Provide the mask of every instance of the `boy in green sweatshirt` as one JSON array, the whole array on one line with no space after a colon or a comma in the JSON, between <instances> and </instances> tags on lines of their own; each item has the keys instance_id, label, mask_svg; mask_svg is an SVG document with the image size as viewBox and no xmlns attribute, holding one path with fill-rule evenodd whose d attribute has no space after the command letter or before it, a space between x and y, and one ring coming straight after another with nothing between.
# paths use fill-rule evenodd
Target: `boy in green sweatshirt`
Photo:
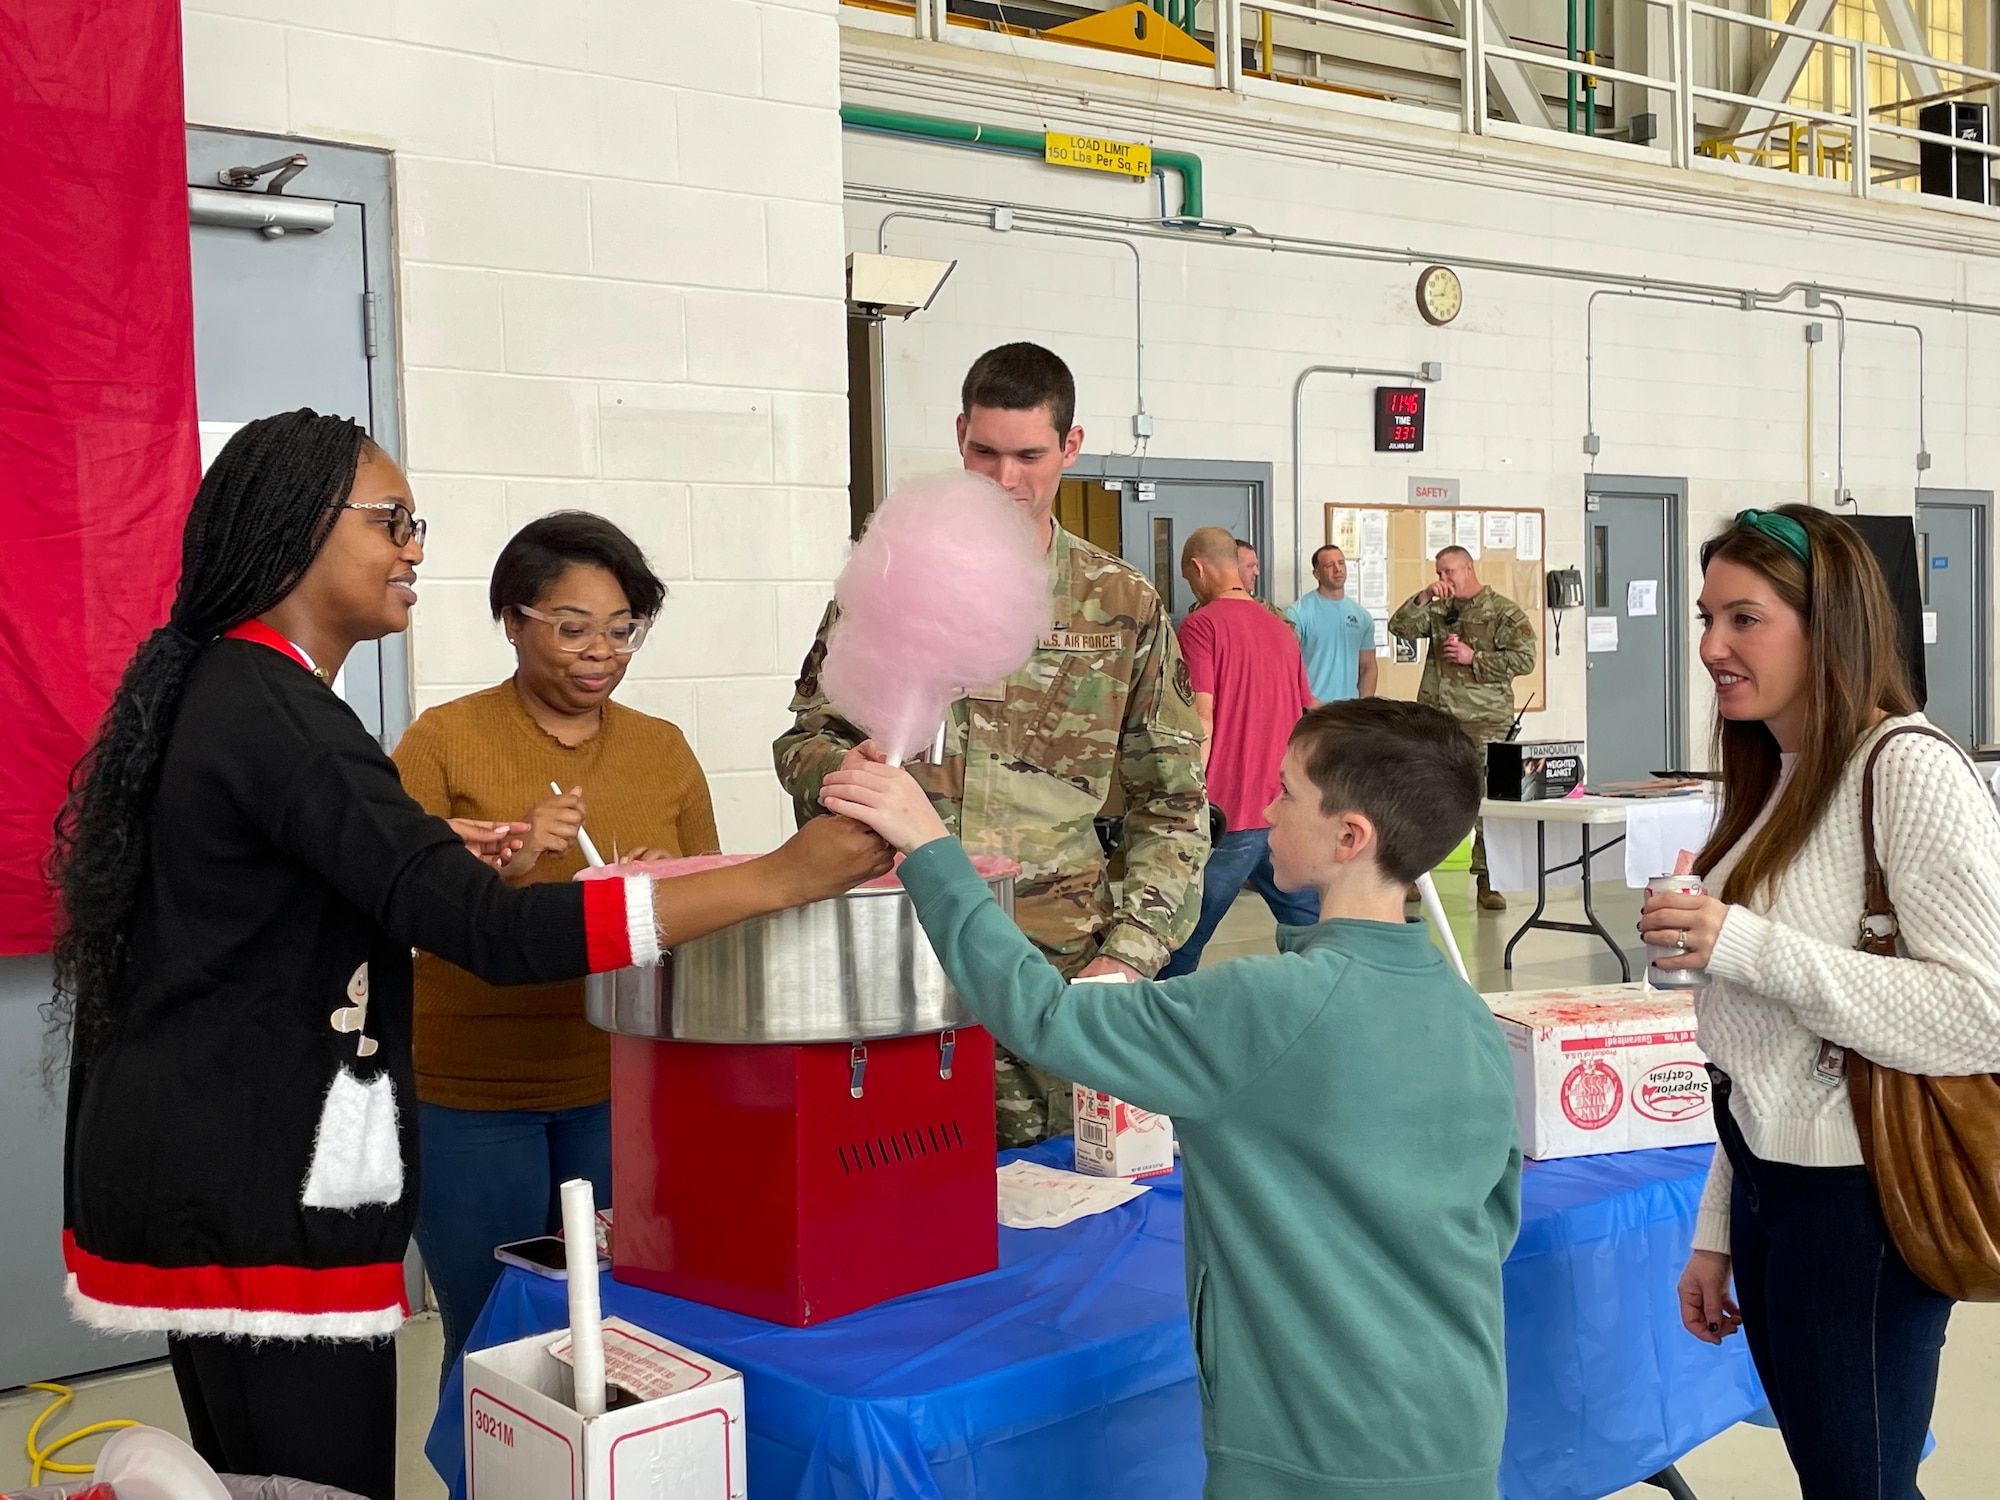
<instances>
[{"instance_id":1,"label":"boy in green sweatshirt","mask_svg":"<svg viewBox=\"0 0 2000 1500\"><path fill-rule=\"evenodd\" d=\"M1403 911L1405 887L1458 843L1472 824L1480 792L1475 749L1447 715L1415 704L1369 697L1311 710L1293 730L1268 820L1275 879L1283 890L1318 892L1323 920L1309 928L1280 928L1277 956L1246 958L1166 982L1068 986L1003 914L914 781L862 749L825 780L823 803L870 826L908 855L901 877L943 966L973 1012L1017 1056L1175 1120L1185 1171L1187 1283L1212 1500L1494 1500L1506 1413L1501 1267L1518 1230L1520 1159L1507 1048L1486 1006Z\"/></svg>"}]
</instances>

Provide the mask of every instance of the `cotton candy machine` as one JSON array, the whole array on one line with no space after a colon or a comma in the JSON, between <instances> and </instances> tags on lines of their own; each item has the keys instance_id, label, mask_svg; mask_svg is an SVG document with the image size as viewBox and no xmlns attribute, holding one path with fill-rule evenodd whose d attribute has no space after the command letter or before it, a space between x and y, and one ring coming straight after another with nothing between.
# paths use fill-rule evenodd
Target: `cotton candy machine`
<instances>
[{"instance_id":1,"label":"cotton candy machine","mask_svg":"<svg viewBox=\"0 0 2000 1500\"><path fill-rule=\"evenodd\" d=\"M992 1044L949 983L893 874L831 900L755 919L679 946L658 965L592 976L586 983L587 1017L612 1035L614 1275L618 1280L797 1327L820 1322L898 1296L993 1269L997 1263ZM1011 913L1016 865L978 861L996 900ZM641 867L665 876L715 864L708 859Z\"/></svg>"}]
</instances>

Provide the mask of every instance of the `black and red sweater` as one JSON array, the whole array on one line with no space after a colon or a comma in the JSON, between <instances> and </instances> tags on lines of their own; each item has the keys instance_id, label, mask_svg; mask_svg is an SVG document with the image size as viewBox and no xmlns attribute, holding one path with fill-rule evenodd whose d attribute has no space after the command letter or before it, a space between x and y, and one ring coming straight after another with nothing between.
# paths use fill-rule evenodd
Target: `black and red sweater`
<instances>
[{"instance_id":1,"label":"black and red sweater","mask_svg":"<svg viewBox=\"0 0 2000 1500\"><path fill-rule=\"evenodd\" d=\"M411 1066L411 948L423 947L497 984L548 982L657 958L649 881L508 886L403 792L395 767L348 709L274 633L266 644L225 638L195 663L164 757L131 949L109 1034L97 1057L71 1077L65 1160L65 1247L72 1313L103 1330L365 1339L393 1333L408 1313L402 1268L417 1204L416 1098Z\"/></svg>"}]
</instances>

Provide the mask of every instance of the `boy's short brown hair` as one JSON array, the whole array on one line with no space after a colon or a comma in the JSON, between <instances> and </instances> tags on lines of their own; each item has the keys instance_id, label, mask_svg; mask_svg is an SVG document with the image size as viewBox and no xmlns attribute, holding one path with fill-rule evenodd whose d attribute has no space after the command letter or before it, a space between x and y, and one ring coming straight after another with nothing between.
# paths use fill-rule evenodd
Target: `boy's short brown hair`
<instances>
[{"instance_id":1,"label":"boy's short brown hair","mask_svg":"<svg viewBox=\"0 0 2000 1500\"><path fill-rule=\"evenodd\" d=\"M1388 879L1406 884L1435 867L1469 833L1477 814L1482 782L1478 750L1453 718L1436 708L1404 701L1370 697L1332 702L1306 712L1289 736L1328 816L1351 811L1367 817L1377 832L1377 863Z\"/></svg>"}]
</instances>

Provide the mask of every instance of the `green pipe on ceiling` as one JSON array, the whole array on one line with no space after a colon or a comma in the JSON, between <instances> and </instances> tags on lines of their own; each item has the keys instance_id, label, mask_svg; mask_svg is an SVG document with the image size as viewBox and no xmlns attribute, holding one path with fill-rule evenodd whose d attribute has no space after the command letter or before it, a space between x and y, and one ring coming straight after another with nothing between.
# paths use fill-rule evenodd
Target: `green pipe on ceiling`
<instances>
[{"instance_id":1,"label":"green pipe on ceiling","mask_svg":"<svg viewBox=\"0 0 2000 1500\"><path fill-rule=\"evenodd\" d=\"M1566 109L1566 133L1577 134L1578 114L1578 100L1580 75L1572 71L1565 71ZM1566 60L1574 63L1579 56L1578 33L1578 0L1567 0Z\"/></svg>"},{"instance_id":2,"label":"green pipe on ceiling","mask_svg":"<svg viewBox=\"0 0 2000 1500\"><path fill-rule=\"evenodd\" d=\"M1597 0L1581 0L1584 18L1583 56L1586 63L1597 63ZM1597 127L1597 79L1586 75L1584 91L1584 124L1586 135L1595 135Z\"/></svg>"},{"instance_id":3,"label":"green pipe on ceiling","mask_svg":"<svg viewBox=\"0 0 2000 1500\"><path fill-rule=\"evenodd\" d=\"M1045 133L845 104L840 111L843 126L854 129L1043 158L1046 147ZM1190 152L1153 148L1152 159L1156 168L1179 173L1182 186L1180 219L1199 220L1204 215L1202 159Z\"/></svg>"}]
</instances>

